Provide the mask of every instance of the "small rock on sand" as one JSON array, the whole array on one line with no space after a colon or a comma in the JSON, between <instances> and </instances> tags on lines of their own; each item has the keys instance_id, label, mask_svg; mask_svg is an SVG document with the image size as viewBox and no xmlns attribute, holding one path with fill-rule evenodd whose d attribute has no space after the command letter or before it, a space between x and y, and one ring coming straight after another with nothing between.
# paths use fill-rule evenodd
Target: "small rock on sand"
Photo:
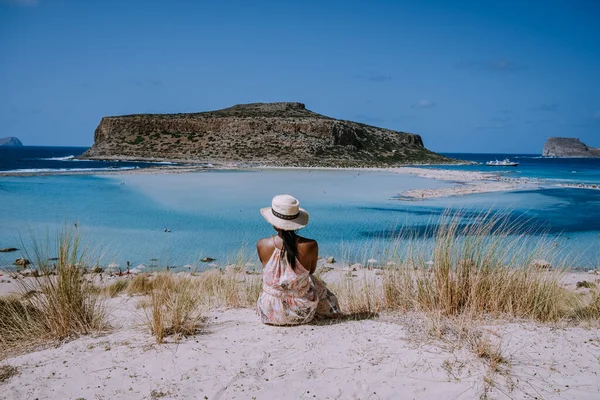
<instances>
[{"instance_id":1,"label":"small rock on sand","mask_svg":"<svg viewBox=\"0 0 600 400\"><path fill-rule=\"evenodd\" d=\"M363 265L359 263L356 263L351 265L348 267L342 269L345 271L355 271L359 270L363 268Z\"/></svg>"},{"instance_id":2,"label":"small rock on sand","mask_svg":"<svg viewBox=\"0 0 600 400\"><path fill-rule=\"evenodd\" d=\"M30 263L30 261L28 259L24 258L19 258L15 260L14 265L23 266L29 265Z\"/></svg>"},{"instance_id":3,"label":"small rock on sand","mask_svg":"<svg viewBox=\"0 0 600 400\"><path fill-rule=\"evenodd\" d=\"M246 272L246 268L244 267L239 266L241 265L230 264L225 267L225 272L229 274L244 273Z\"/></svg>"},{"instance_id":4,"label":"small rock on sand","mask_svg":"<svg viewBox=\"0 0 600 400\"><path fill-rule=\"evenodd\" d=\"M550 262L547 261L542 259L534 259L535 260L532 260L530 266L536 269L546 270L549 270L551 265Z\"/></svg>"},{"instance_id":5,"label":"small rock on sand","mask_svg":"<svg viewBox=\"0 0 600 400\"><path fill-rule=\"evenodd\" d=\"M7 252L13 252L18 250L17 248L7 247L9 248L4 248L0 249L0 252L6 253Z\"/></svg>"},{"instance_id":6,"label":"small rock on sand","mask_svg":"<svg viewBox=\"0 0 600 400\"><path fill-rule=\"evenodd\" d=\"M596 287L596 286L593 282L589 282L584 280L585 281L578 281L576 284L576 288L586 288L591 289Z\"/></svg>"},{"instance_id":7,"label":"small rock on sand","mask_svg":"<svg viewBox=\"0 0 600 400\"><path fill-rule=\"evenodd\" d=\"M335 263L335 258L332 256L326 258L325 262L331 264Z\"/></svg>"},{"instance_id":8,"label":"small rock on sand","mask_svg":"<svg viewBox=\"0 0 600 400\"><path fill-rule=\"evenodd\" d=\"M215 261L216 259L210 257L206 257L199 260L202 262L208 263L209 262Z\"/></svg>"},{"instance_id":9,"label":"small rock on sand","mask_svg":"<svg viewBox=\"0 0 600 400\"><path fill-rule=\"evenodd\" d=\"M35 277L39 276L39 274L37 270L29 268L27 268L19 272L23 277Z\"/></svg>"}]
</instances>

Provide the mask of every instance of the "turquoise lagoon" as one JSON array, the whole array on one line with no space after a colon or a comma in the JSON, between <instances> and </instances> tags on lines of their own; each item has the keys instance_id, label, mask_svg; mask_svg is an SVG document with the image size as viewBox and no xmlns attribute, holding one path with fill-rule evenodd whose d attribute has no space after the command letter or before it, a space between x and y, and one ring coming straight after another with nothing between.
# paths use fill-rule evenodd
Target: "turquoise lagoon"
<instances>
[{"instance_id":1,"label":"turquoise lagoon","mask_svg":"<svg viewBox=\"0 0 600 400\"><path fill-rule=\"evenodd\" d=\"M426 227L436 224L443 213L449 210L463 210L466 224L475 214L489 210L499 210L507 213L508 218L528 220L526 229L543 230L562 252L570 254L572 266L588 268L600 265L600 191L546 187L537 189L405 202L394 197L408 189L446 186L453 184L389 172L334 170L269 170L249 170L211 171L182 174L147 174L2 177L0 181L0 247L32 248L32 236L40 241L53 240L62 228L77 226L81 237L95 257L100 257L103 265L114 262L122 266L126 263L163 266L204 265L198 261L205 256L216 258L217 265L226 265L242 247L251 254L256 240L275 233L259 214L259 208L269 206L275 194L288 193L297 197L310 214L310 223L301 234L318 239L322 256L332 255L339 259L345 254L373 252L370 256L377 258L376 249L394 240L403 228L425 235ZM9 266L20 253L1 253L0 266Z\"/></svg>"}]
</instances>

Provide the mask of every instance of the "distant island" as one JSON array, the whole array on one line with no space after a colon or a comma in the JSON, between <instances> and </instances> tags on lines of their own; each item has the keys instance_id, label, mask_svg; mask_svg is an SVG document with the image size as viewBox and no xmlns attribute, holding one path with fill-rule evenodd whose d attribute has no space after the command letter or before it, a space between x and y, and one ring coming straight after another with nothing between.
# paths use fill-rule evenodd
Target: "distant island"
<instances>
[{"instance_id":1,"label":"distant island","mask_svg":"<svg viewBox=\"0 0 600 400\"><path fill-rule=\"evenodd\" d=\"M216 111L182 114L144 114L103 117L95 132L93 146L81 156L90 159L167 160L193 162L226 163L279 166L369 167L432 163L453 163L457 161L432 152L425 148L419 135L380 128L355 122L335 119L309 111L301 102L242 104Z\"/></svg>"},{"instance_id":2,"label":"distant island","mask_svg":"<svg viewBox=\"0 0 600 400\"><path fill-rule=\"evenodd\" d=\"M13 147L19 147L23 146L22 142L16 137L6 137L4 138L0 138L0 146Z\"/></svg>"},{"instance_id":3,"label":"distant island","mask_svg":"<svg viewBox=\"0 0 600 400\"><path fill-rule=\"evenodd\" d=\"M600 149L590 147L583 143L577 138L551 137L546 142L544 146L542 156L547 157L600 157Z\"/></svg>"}]
</instances>

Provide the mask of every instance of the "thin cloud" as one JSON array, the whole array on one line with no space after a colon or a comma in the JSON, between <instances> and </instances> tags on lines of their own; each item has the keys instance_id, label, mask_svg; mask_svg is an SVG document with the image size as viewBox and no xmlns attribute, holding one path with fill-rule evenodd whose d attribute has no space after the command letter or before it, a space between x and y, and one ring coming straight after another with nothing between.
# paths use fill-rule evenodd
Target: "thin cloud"
<instances>
[{"instance_id":1,"label":"thin cloud","mask_svg":"<svg viewBox=\"0 0 600 400\"><path fill-rule=\"evenodd\" d=\"M435 107L437 104L429 100L419 100L410 107L415 108L426 109Z\"/></svg>"},{"instance_id":2,"label":"thin cloud","mask_svg":"<svg viewBox=\"0 0 600 400\"><path fill-rule=\"evenodd\" d=\"M492 72L507 72L509 73L523 71L528 69L529 67L525 65L517 63L507 59L496 59L498 60L493 60L473 62L462 62L458 64L459 68L475 71Z\"/></svg>"},{"instance_id":3,"label":"thin cloud","mask_svg":"<svg viewBox=\"0 0 600 400\"><path fill-rule=\"evenodd\" d=\"M559 106L559 104L557 103L551 103L549 104L543 104L537 107L532 108L532 111L536 111L551 112L558 110Z\"/></svg>"},{"instance_id":4,"label":"thin cloud","mask_svg":"<svg viewBox=\"0 0 600 400\"><path fill-rule=\"evenodd\" d=\"M385 74L379 71L367 71L366 73L355 75L356 80L357 79L364 80L371 82L381 82L388 81L392 80L392 76L390 75Z\"/></svg>"}]
</instances>

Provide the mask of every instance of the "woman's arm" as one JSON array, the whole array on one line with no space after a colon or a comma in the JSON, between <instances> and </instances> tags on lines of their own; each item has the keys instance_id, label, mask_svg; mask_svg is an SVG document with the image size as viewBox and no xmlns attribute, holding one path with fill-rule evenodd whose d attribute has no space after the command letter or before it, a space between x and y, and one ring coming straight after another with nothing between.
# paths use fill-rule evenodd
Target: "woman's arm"
<instances>
[{"instance_id":1,"label":"woman's arm","mask_svg":"<svg viewBox=\"0 0 600 400\"><path fill-rule=\"evenodd\" d=\"M260 261L263 268L266 262L262 260L268 260L270 256L268 257L267 258L267 254L270 250L269 245L271 242L270 238L263 238L258 241L256 247L259 260ZM271 252L272 254L272 249Z\"/></svg>"}]
</instances>

